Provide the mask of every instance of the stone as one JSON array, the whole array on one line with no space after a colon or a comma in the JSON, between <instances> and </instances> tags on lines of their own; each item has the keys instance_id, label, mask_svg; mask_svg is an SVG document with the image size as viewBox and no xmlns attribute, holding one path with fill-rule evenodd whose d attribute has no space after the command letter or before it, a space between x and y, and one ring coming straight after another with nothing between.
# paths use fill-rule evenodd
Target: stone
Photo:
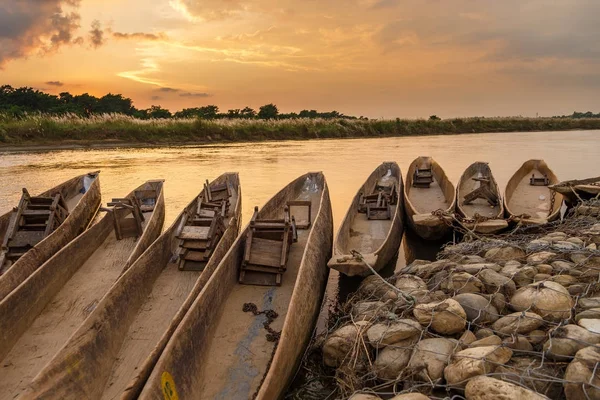
<instances>
[{"instance_id":1,"label":"stone","mask_svg":"<svg viewBox=\"0 0 600 400\"><path fill-rule=\"evenodd\" d=\"M497 346L501 344L503 340L499 337L495 335L491 335L475 341L468 347L476 347L493 346Z\"/></svg>"},{"instance_id":2,"label":"stone","mask_svg":"<svg viewBox=\"0 0 600 400\"><path fill-rule=\"evenodd\" d=\"M485 258L493 262L499 263L508 261L513 260L520 260L525 258L525 253L521 248L508 246L506 247L492 248L485 253Z\"/></svg>"},{"instance_id":3,"label":"stone","mask_svg":"<svg viewBox=\"0 0 600 400\"><path fill-rule=\"evenodd\" d=\"M408 319L400 319L391 323L387 324L380 323L372 325L367 331L367 336L370 344L376 348L381 348L415 336L421 333L421 325L416 321Z\"/></svg>"},{"instance_id":4,"label":"stone","mask_svg":"<svg viewBox=\"0 0 600 400\"><path fill-rule=\"evenodd\" d=\"M521 335L515 336L507 337L502 340L502 344L507 347L515 351L519 351L530 352L534 350L531 344L527 339L527 338Z\"/></svg>"},{"instance_id":5,"label":"stone","mask_svg":"<svg viewBox=\"0 0 600 400\"><path fill-rule=\"evenodd\" d=\"M450 361L452 355L457 347L457 342L454 340L443 338L422 339L415 347L413 355L408 365L409 369L415 373L413 379L417 381L427 382L440 383L443 378L443 371Z\"/></svg>"},{"instance_id":6,"label":"stone","mask_svg":"<svg viewBox=\"0 0 600 400\"><path fill-rule=\"evenodd\" d=\"M444 370L444 376L448 385L463 387L469 379L479 375L483 375L493 373L499 364L504 364L509 361L512 356L512 350L503 347L495 346L488 346L484 347L476 347L463 350L454 354L452 361Z\"/></svg>"},{"instance_id":7,"label":"stone","mask_svg":"<svg viewBox=\"0 0 600 400\"><path fill-rule=\"evenodd\" d=\"M573 296L579 296L586 292L587 288L588 285L578 283L580 284L574 284L570 285L567 289L570 295Z\"/></svg>"},{"instance_id":8,"label":"stone","mask_svg":"<svg viewBox=\"0 0 600 400\"><path fill-rule=\"evenodd\" d=\"M407 394L402 394L394 396L389 400L429 400L429 397L426 396L420 393L405 393Z\"/></svg>"},{"instance_id":9,"label":"stone","mask_svg":"<svg viewBox=\"0 0 600 400\"><path fill-rule=\"evenodd\" d=\"M422 279L417 276L413 275L399 275L396 281L395 286L402 291L409 294L415 291L423 290L427 290L427 285Z\"/></svg>"},{"instance_id":10,"label":"stone","mask_svg":"<svg viewBox=\"0 0 600 400\"><path fill-rule=\"evenodd\" d=\"M569 275L555 275L557 276L553 276L549 279L552 281L560 284L566 288L567 288L571 285L578 283L579 281L576 277Z\"/></svg>"},{"instance_id":11,"label":"stone","mask_svg":"<svg viewBox=\"0 0 600 400\"><path fill-rule=\"evenodd\" d=\"M556 258L556 253L548 251L543 251L535 253L534 253L528 256L527 259L527 263L531 265L546 264Z\"/></svg>"},{"instance_id":12,"label":"stone","mask_svg":"<svg viewBox=\"0 0 600 400\"><path fill-rule=\"evenodd\" d=\"M534 312L546 320L557 322L566 319L570 318L573 305L573 301L568 291L563 286L558 283L549 281L544 281L531 284L519 289L510 300L510 307L516 311L529 311Z\"/></svg>"},{"instance_id":13,"label":"stone","mask_svg":"<svg viewBox=\"0 0 600 400\"><path fill-rule=\"evenodd\" d=\"M600 344L600 335L595 333L590 332L586 329L580 326L572 324L567 324L569 325L561 326L550 332L550 337L544 344L543 349L549 358L559 361L566 361L573 357L577 352L585 347Z\"/></svg>"},{"instance_id":14,"label":"stone","mask_svg":"<svg viewBox=\"0 0 600 400\"><path fill-rule=\"evenodd\" d=\"M587 298L579 299L578 304L578 306L584 309L600 308L600 297L594 297L590 298Z\"/></svg>"},{"instance_id":15,"label":"stone","mask_svg":"<svg viewBox=\"0 0 600 400\"><path fill-rule=\"evenodd\" d=\"M531 312L517 312L504 316L498 320L492 325L492 329L497 332L506 335L527 334L543 325L544 321L538 314Z\"/></svg>"},{"instance_id":16,"label":"stone","mask_svg":"<svg viewBox=\"0 0 600 400\"><path fill-rule=\"evenodd\" d=\"M519 288L525 286L534 282L534 276L538 275L538 271L535 267L527 265L519 269L511 278Z\"/></svg>"},{"instance_id":17,"label":"stone","mask_svg":"<svg viewBox=\"0 0 600 400\"><path fill-rule=\"evenodd\" d=\"M483 282L485 289L488 294L492 294L498 292L503 294L509 298L515 293L516 289L515 283L511 279L504 276L496 272L489 269L484 269L476 276Z\"/></svg>"},{"instance_id":18,"label":"stone","mask_svg":"<svg viewBox=\"0 0 600 400\"><path fill-rule=\"evenodd\" d=\"M418 304L412 312L422 326L431 327L432 330L443 335L450 335L455 334L464 330L466 323L466 313L457 301L450 299L446 299L445 301L425 304Z\"/></svg>"},{"instance_id":19,"label":"stone","mask_svg":"<svg viewBox=\"0 0 600 400\"><path fill-rule=\"evenodd\" d=\"M591 308L579 312L575 317L575 321L577 322L581 319L599 319L600 317L600 308Z\"/></svg>"},{"instance_id":20,"label":"stone","mask_svg":"<svg viewBox=\"0 0 600 400\"><path fill-rule=\"evenodd\" d=\"M552 276L549 274L537 274L533 277L533 281L536 282L538 282L545 281L551 278Z\"/></svg>"},{"instance_id":21,"label":"stone","mask_svg":"<svg viewBox=\"0 0 600 400\"><path fill-rule=\"evenodd\" d=\"M526 247L527 251L530 252L538 251L545 248L549 247L551 245L551 241L542 239L535 239L528 243Z\"/></svg>"},{"instance_id":22,"label":"stone","mask_svg":"<svg viewBox=\"0 0 600 400\"><path fill-rule=\"evenodd\" d=\"M600 360L600 348L596 347L585 347L577 352L574 359L570 362L566 370L565 375L564 392L567 400L578 400L583 399L600 400L600 375L597 371Z\"/></svg>"},{"instance_id":23,"label":"stone","mask_svg":"<svg viewBox=\"0 0 600 400\"><path fill-rule=\"evenodd\" d=\"M476 264L459 265L456 269L456 271L466 272L470 274L475 275L481 271L485 269L489 269L497 272L501 271L502 267L498 264L494 263L480 263Z\"/></svg>"},{"instance_id":24,"label":"stone","mask_svg":"<svg viewBox=\"0 0 600 400\"><path fill-rule=\"evenodd\" d=\"M413 350L414 345L418 338L413 337L396 343L379 350L374 364L373 365L373 370L378 379L385 380L395 380L407 366L410 360Z\"/></svg>"},{"instance_id":25,"label":"stone","mask_svg":"<svg viewBox=\"0 0 600 400\"><path fill-rule=\"evenodd\" d=\"M477 278L466 272L458 272L450 274L448 278L442 283L441 288L446 291L453 294L470 293L481 293L483 285L481 281Z\"/></svg>"},{"instance_id":26,"label":"stone","mask_svg":"<svg viewBox=\"0 0 600 400\"><path fill-rule=\"evenodd\" d=\"M352 308L352 316L354 317L354 321L368 321L375 320L379 316L387 313L391 311L389 304L379 301L361 301L354 304Z\"/></svg>"},{"instance_id":27,"label":"stone","mask_svg":"<svg viewBox=\"0 0 600 400\"><path fill-rule=\"evenodd\" d=\"M532 345L536 345L541 343L545 341L547 338L547 333L541 330L534 330L529 333L529 340Z\"/></svg>"},{"instance_id":28,"label":"stone","mask_svg":"<svg viewBox=\"0 0 600 400\"><path fill-rule=\"evenodd\" d=\"M585 243L581 238L577 237L572 237L567 239L564 241L569 242L577 245L580 247L584 247Z\"/></svg>"},{"instance_id":29,"label":"stone","mask_svg":"<svg viewBox=\"0 0 600 400\"><path fill-rule=\"evenodd\" d=\"M361 337L365 335L369 324L365 321L361 321L354 324L350 324L340 327L325 339L322 350L324 362L327 366L334 367L339 367L347 360L354 349L356 341Z\"/></svg>"},{"instance_id":30,"label":"stone","mask_svg":"<svg viewBox=\"0 0 600 400\"><path fill-rule=\"evenodd\" d=\"M359 393L357 393L353 395L347 400L381 400L381 398L375 395Z\"/></svg>"},{"instance_id":31,"label":"stone","mask_svg":"<svg viewBox=\"0 0 600 400\"><path fill-rule=\"evenodd\" d=\"M502 314L505 309L506 309L508 305L506 299L506 297L501 293L495 293L490 295L486 294L481 295L489 300L494 307L498 312L498 314ZM497 317L493 319L497 319Z\"/></svg>"},{"instance_id":32,"label":"stone","mask_svg":"<svg viewBox=\"0 0 600 400\"><path fill-rule=\"evenodd\" d=\"M550 276L553 272L554 271L552 266L548 264L538 264L535 268L537 269L538 273L549 274Z\"/></svg>"},{"instance_id":33,"label":"stone","mask_svg":"<svg viewBox=\"0 0 600 400\"><path fill-rule=\"evenodd\" d=\"M483 257L476 255L465 255L461 257L456 261L460 264L477 264L486 263L486 261Z\"/></svg>"},{"instance_id":34,"label":"stone","mask_svg":"<svg viewBox=\"0 0 600 400\"><path fill-rule=\"evenodd\" d=\"M466 400L548 400L547 397L534 392L517 385L490 377L484 376L479 376L470 380L467 384L465 390Z\"/></svg>"},{"instance_id":35,"label":"stone","mask_svg":"<svg viewBox=\"0 0 600 400\"><path fill-rule=\"evenodd\" d=\"M464 347L466 347L478 339L476 337L475 335L472 331L468 330L466 330L461 336L458 340L460 344Z\"/></svg>"},{"instance_id":36,"label":"stone","mask_svg":"<svg viewBox=\"0 0 600 400\"><path fill-rule=\"evenodd\" d=\"M553 243L551 247L553 249L560 251L568 251L577 250L581 248L582 247L578 245L571 242L565 241L558 241L554 243Z\"/></svg>"},{"instance_id":37,"label":"stone","mask_svg":"<svg viewBox=\"0 0 600 400\"><path fill-rule=\"evenodd\" d=\"M380 298L387 294L390 289L388 285L378 276L375 275L371 275L363 279L357 290L357 292L365 296L370 296Z\"/></svg>"},{"instance_id":38,"label":"stone","mask_svg":"<svg viewBox=\"0 0 600 400\"><path fill-rule=\"evenodd\" d=\"M479 328L475 333L475 335L477 339L481 339L489 336L493 336L494 334L494 332L489 328Z\"/></svg>"},{"instance_id":39,"label":"stone","mask_svg":"<svg viewBox=\"0 0 600 400\"><path fill-rule=\"evenodd\" d=\"M578 320L578 325L586 329L590 332L597 334L600 334L600 319L591 319L586 318Z\"/></svg>"}]
</instances>

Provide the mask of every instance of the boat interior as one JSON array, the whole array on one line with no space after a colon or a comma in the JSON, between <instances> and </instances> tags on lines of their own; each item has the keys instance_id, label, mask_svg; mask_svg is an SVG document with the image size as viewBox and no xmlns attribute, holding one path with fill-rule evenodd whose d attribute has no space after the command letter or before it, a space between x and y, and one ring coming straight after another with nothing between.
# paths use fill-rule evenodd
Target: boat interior
<instances>
[{"instance_id":1,"label":"boat interior","mask_svg":"<svg viewBox=\"0 0 600 400\"><path fill-rule=\"evenodd\" d=\"M502 217L502 205L499 191L490 169L487 163L474 163L465 171L460 180L458 190L458 196L459 205L465 216L472 218L477 214L483 217Z\"/></svg>"},{"instance_id":2,"label":"boat interior","mask_svg":"<svg viewBox=\"0 0 600 400\"><path fill-rule=\"evenodd\" d=\"M413 162L409 170L406 185L407 196L415 213L422 214L428 214L436 210L447 210L453 206L455 194L455 188L448 179L442 168L429 157L420 157Z\"/></svg>"}]
</instances>

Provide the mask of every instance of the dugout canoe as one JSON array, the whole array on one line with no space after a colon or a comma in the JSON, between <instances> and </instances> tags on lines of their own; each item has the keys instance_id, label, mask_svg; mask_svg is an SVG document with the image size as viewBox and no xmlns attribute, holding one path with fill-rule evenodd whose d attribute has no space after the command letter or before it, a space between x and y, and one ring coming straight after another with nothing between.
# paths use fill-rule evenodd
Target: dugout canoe
<instances>
[{"instance_id":1,"label":"dugout canoe","mask_svg":"<svg viewBox=\"0 0 600 400\"><path fill-rule=\"evenodd\" d=\"M404 203L409 226L422 238L428 240L435 240L440 239L452 231L452 214L454 213L456 204L456 189L441 166L433 158L421 156L414 160L409 167L404 187ZM418 170L431 175L426 185L419 183ZM431 213L438 211L443 212L444 216L436 216Z\"/></svg>"},{"instance_id":2,"label":"dugout canoe","mask_svg":"<svg viewBox=\"0 0 600 400\"><path fill-rule=\"evenodd\" d=\"M53 197L60 193L66 204L69 214L60 226L42 240L33 246L27 251L14 263L4 262L0 266L1 273L0 278L0 301L33 273L46 261L67 244L86 229L96 214L101 202L101 198L99 178L99 170L73 178L37 196ZM0 217L0 243L4 243L5 235L8 231L13 210Z\"/></svg>"},{"instance_id":3,"label":"dugout canoe","mask_svg":"<svg viewBox=\"0 0 600 400\"><path fill-rule=\"evenodd\" d=\"M126 196L128 200L138 199L144 220L141 224L142 232L130 230L130 236L125 228L135 221L133 214L123 209L117 209L99 216L97 222L59 251L0 302L0 357L3 367L0 376L0 391L10 398L14 398L23 393L27 386L69 339L118 278L161 233L165 211L163 191L163 181L148 181ZM122 240L117 240L114 224L115 213L123 229L120 233Z\"/></svg>"},{"instance_id":4,"label":"dugout canoe","mask_svg":"<svg viewBox=\"0 0 600 400\"><path fill-rule=\"evenodd\" d=\"M241 192L238 173L224 173L209 185L228 184L232 192L229 209L224 222L226 228L203 271L180 270L177 260L181 244L179 237L187 221L196 214L198 196L189 204L166 231L158 237L116 282L66 344L34 380L23 398L34 399L91 398L97 399L136 398L166 344L185 314L204 286L218 263L229 250L239 231L241 207ZM206 198L204 189L200 195Z\"/></svg>"},{"instance_id":5,"label":"dugout canoe","mask_svg":"<svg viewBox=\"0 0 600 400\"><path fill-rule=\"evenodd\" d=\"M558 183L550 186L550 189L562 195L567 203L570 205L574 205L583 200L589 200L600 196L600 177L596 177L594 178L590 178L578 180L571 180Z\"/></svg>"},{"instance_id":6,"label":"dugout canoe","mask_svg":"<svg viewBox=\"0 0 600 400\"><path fill-rule=\"evenodd\" d=\"M240 264L243 257L248 226L238 237L231 249L220 264L178 328L159 360L141 394L140 399L164 399L165 393L170 393L171 398L188 399L197 398L248 399L253 397L267 400L281 398L297 369L313 331L320 309L328 277L327 261L330 255L333 236L332 215L328 189L324 175L320 173L308 173L291 182L264 205L258 215L261 219L281 218L287 200L311 200L311 223L308 229L298 230L298 241L292 244L287 264L280 286L265 286L245 285L238 282ZM264 326L265 316L242 311L245 303L253 303L259 311L274 310L278 315L270 325L271 329L281 333L278 343L267 339L267 331Z\"/></svg>"},{"instance_id":7,"label":"dugout canoe","mask_svg":"<svg viewBox=\"0 0 600 400\"><path fill-rule=\"evenodd\" d=\"M360 188L353 199L335 238L332 257L328 262L328 266L350 276L365 276L372 274L362 261L357 260L351 255L351 251L355 250L361 253L365 261L377 271L389 263L398 251L404 230L403 217L404 212L403 195L403 181L399 166L394 162L384 162L374 170ZM366 214L358 211L362 195L372 193L378 183L382 178L393 181L397 186L398 199L395 205L391 205L391 218L387 220L369 220Z\"/></svg>"},{"instance_id":8,"label":"dugout canoe","mask_svg":"<svg viewBox=\"0 0 600 400\"><path fill-rule=\"evenodd\" d=\"M457 186L457 214L468 220L461 222L465 227L478 233L485 233L489 234L498 232L508 227L508 223L504 218L504 208L501 193L497 183L487 162L475 162L468 167L462 175ZM495 198L495 204L491 205L486 199L480 197L470 202L465 202L465 196L472 194L475 190L482 189L482 184L486 186L489 194ZM473 219L477 220L474 222L468 222Z\"/></svg>"},{"instance_id":9,"label":"dugout canoe","mask_svg":"<svg viewBox=\"0 0 600 400\"><path fill-rule=\"evenodd\" d=\"M559 215L563 199L562 195L551 190L548 186L559 183L559 179L543 160L532 159L525 162L514 174L509 180L505 188L504 201L505 212L507 217L516 222L527 225L543 224L555 220Z\"/></svg>"}]
</instances>

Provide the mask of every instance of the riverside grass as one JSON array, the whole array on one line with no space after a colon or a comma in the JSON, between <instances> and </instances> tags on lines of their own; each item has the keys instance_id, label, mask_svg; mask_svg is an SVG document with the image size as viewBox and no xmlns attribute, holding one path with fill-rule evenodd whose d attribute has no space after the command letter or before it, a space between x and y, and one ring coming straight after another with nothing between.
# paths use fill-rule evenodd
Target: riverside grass
<instances>
[{"instance_id":1,"label":"riverside grass","mask_svg":"<svg viewBox=\"0 0 600 400\"><path fill-rule=\"evenodd\" d=\"M119 114L109 114L87 117L72 115L54 116L39 114L16 118L0 114L0 146L57 145L64 143L87 145L104 142L154 144L214 143L227 142L244 142L274 140L295 140L335 138L360 138L498 132L589 130L600 129L600 119L542 118L460 118L439 120L407 119L379 120L315 119L287 119L277 120L231 119L206 120L200 119L156 119L142 120Z\"/></svg>"}]
</instances>

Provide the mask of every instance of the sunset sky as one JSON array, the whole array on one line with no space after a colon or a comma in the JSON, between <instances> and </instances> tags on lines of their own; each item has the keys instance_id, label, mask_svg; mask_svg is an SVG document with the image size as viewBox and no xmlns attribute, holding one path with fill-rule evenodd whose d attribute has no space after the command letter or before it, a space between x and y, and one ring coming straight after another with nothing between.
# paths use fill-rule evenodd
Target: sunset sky
<instances>
[{"instance_id":1,"label":"sunset sky","mask_svg":"<svg viewBox=\"0 0 600 400\"><path fill-rule=\"evenodd\" d=\"M0 85L29 86L56 94L63 91L101 95L111 92L131 97L139 109L156 103L173 110L216 103L222 111L233 108L254 107L273 102L284 112L312 109L372 117L481 116L525 116L566 114L576 111L600 111L600 1L592 0L259 0L0 0Z\"/></svg>"}]
</instances>

